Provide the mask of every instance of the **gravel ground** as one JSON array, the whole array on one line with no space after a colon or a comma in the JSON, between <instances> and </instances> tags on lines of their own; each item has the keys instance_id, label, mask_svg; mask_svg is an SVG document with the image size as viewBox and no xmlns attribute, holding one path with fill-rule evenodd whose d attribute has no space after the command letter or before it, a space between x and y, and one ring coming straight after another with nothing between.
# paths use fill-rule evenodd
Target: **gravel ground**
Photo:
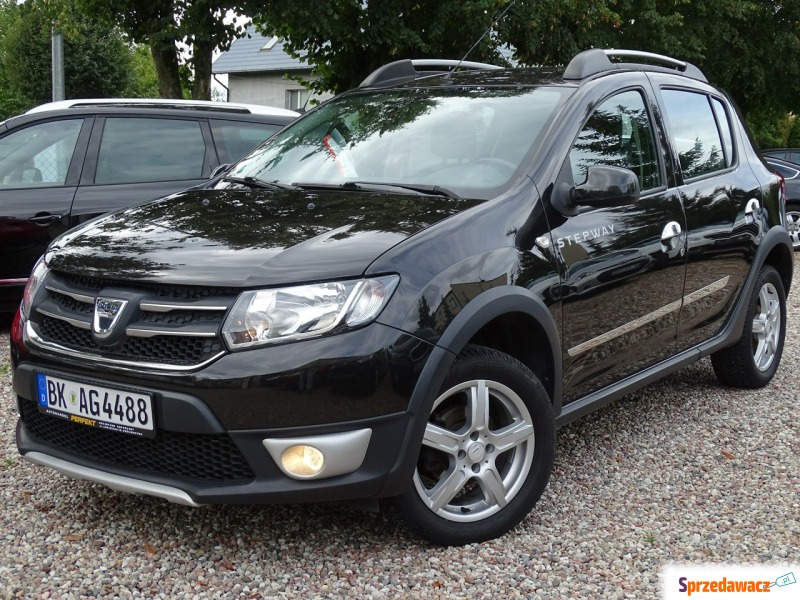
<instances>
[{"instance_id":1,"label":"gravel ground","mask_svg":"<svg viewBox=\"0 0 800 600\"><path fill-rule=\"evenodd\" d=\"M456 548L436 548L411 537L391 515L377 515L332 505L260 507L181 507L156 499L122 494L22 462L13 443L16 414L8 358L8 327L0 336L0 416L2 460L0 467L0 598L58 597L237 598L657 598L659 571L666 563L800 563L800 425L795 370L800 354L800 292L795 288L788 299L789 327L782 365L772 384L759 392L720 388L706 359L560 430L554 471L549 485L533 513L513 532L496 541Z\"/></svg>"}]
</instances>

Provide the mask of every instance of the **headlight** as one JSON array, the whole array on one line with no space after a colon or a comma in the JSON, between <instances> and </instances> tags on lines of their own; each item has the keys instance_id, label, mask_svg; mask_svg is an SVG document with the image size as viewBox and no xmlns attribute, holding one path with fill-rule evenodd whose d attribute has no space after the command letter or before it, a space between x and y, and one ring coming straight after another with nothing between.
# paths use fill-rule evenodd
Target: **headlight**
<instances>
[{"instance_id":1,"label":"headlight","mask_svg":"<svg viewBox=\"0 0 800 600\"><path fill-rule=\"evenodd\" d=\"M233 350L254 346L319 336L338 330L347 329L368 323L376 318L387 302L399 281L399 276L393 275L378 278L324 283L244 292L240 295L225 322L223 334L229 348Z\"/></svg>"},{"instance_id":2,"label":"headlight","mask_svg":"<svg viewBox=\"0 0 800 600\"><path fill-rule=\"evenodd\" d=\"M48 271L44 258L45 257L41 257L34 266L31 274L28 279L27 283L24 290L21 308L22 316L26 318L30 318L32 302Z\"/></svg>"}]
</instances>

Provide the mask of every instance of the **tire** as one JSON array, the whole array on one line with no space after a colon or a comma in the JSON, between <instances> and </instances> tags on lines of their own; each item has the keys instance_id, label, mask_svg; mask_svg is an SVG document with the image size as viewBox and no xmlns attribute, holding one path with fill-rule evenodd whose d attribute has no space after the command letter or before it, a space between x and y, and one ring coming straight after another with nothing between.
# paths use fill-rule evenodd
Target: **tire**
<instances>
[{"instance_id":1,"label":"tire","mask_svg":"<svg viewBox=\"0 0 800 600\"><path fill-rule=\"evenodd\" d=\"M432 407L411 487L397 502L399 512L410 528L424 538L441 545L461 545L496 538L513 528L530 512L546 486L553 465L555 446L555 428L551 402L544 388L532 372L517 360L503 353L480 346L468 346L456 359Z\"/></svg>"},{"instance_id":2,"label":"tire","mask_svg":"<svg viewBox=\"0 0 800 600\"><path fill-rule=\"evenodd\" d=\"M763 267L759 275L748 305L747 319L740 340L734 345L716 352L711 356L713 368L719 380L724 384L737 387L754 389L762 387L771 381L779 365L783 350L786 327L786 307L784 287L778 272L772 267L768 265Z\"/></svg>"},{"instance_id":3,"label":"tire","mask_svg":"<svg viewBox=\"0 0 800 600\"><path fill-rule=\"evenodd\" d=\"M787 229L791 237L794 250L797 251L800 247L800 202L793 202L789 201L786 206L786 221Z\"/></svg>"}]
</instances>

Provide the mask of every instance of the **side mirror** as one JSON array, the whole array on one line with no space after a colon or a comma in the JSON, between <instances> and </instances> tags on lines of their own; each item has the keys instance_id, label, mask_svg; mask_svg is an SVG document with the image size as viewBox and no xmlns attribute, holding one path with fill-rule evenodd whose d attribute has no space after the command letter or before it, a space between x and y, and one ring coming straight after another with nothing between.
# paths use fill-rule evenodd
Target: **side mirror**
<instances>
[{"instance_id":1,"label":"side mirror","mask_svg":"<svg viewBox=\"0 0 800 600\"><path fill-rule=\"evenodd\" d=\"M594 207L613 207L634 204L640 198L640 190L637 176L631 170L618 167L603 165L594 165L589 167L586 180L583 184L573 187L570 193L570 197L574 205Z\"/></svg>"},{"instance_id":2,"label":"side mirror","mask_svg":"<svg viewBox=\"0 0 800 600\"><path fill-rule=\"evenodd\" d=\"M214 168L210 176L210 179L213 179L220 175L229 169L233 165L229 164L221 164Z\"/></svg>"}]
</instances>

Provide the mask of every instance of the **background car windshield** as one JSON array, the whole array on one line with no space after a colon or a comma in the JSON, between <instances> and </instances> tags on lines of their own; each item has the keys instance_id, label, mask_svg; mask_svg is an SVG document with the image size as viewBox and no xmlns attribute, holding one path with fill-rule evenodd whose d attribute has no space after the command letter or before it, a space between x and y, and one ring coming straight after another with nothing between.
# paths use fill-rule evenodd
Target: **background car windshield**
<instances>
[{"instance_id":1,"label":"background car windshield","mask_svg":"<svg viewBox=\"0 0 800 600\"><path fill-rule=\"evenodd\" d=\"M489 197L508 184L526 161L568 89L552 88L516 88L395 91L344 96L321 107L276 136L233 169L231 177L251 177L270 182L333 185L354 181L404 185L435 185L451 189L460 195L480 198Z\"/></svg>"}]
</instances>

